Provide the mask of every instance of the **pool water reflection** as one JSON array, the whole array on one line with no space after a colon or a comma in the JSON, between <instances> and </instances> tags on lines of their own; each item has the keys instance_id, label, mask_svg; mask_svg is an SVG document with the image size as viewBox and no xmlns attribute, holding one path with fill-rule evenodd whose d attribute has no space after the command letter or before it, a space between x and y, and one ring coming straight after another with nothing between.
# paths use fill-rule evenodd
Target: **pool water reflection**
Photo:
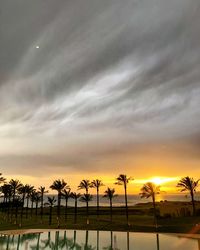
<instances>
[{"instance_id":1,"label":"pool water reflection","mask_svg":"<svg viewBox=\"0 0 200 250\"><path fill-rule=\"evenodd\" d=\"M0 236L0 250L35 250L50 249L57 250L61 249L80 250L200 250L200 238L190 238L182 237L174 235L162 234L144 233L122 232L94 231L80 231L68 230L66 231L53 231L41 233L28 234L20 235L4 235Z\"/></svg>"}]
</instances>

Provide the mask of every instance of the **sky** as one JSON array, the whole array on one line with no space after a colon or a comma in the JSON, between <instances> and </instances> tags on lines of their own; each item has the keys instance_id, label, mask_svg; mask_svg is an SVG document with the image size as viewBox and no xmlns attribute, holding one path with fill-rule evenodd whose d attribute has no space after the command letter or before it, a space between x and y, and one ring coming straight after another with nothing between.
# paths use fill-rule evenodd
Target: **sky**
<instances>
[{"instance_id":1,"label":"sky","mask_svg":"<svg viewBox=\"0 0 200 250\"><path fill-rule=\"evenodd\" d=\"M64 178L75 190L81 179L101 178L106 185L113 186L114 178L123 173L136 179L131 184L130 193L138 192L143 180L148 180L157 177L167 178L165 185L167 190L175 191L176 182L180 177L188 175L200 179L200 26L200 0L194 0L80 0L0 0L0 170L6 178L17 178L26 183L31 183L37 186L44 185L48 186L57 178Z\"/></svg>"}]
</instances>

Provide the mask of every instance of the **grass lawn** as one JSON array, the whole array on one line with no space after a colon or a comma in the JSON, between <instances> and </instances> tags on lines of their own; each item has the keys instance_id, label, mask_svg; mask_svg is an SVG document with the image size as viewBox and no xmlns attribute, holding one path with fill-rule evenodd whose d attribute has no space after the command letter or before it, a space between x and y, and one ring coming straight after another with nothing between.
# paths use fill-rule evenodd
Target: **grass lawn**
<instances>
[{"instance_id":1,"label":"grass lawn","mask_svg":"<svg viewBox=\"0 0 200 250\"><path fill-rule=\"evenodd\" d=\"M129 208L129 221L130 225L128 226L126 222L125 209L121 207L117 207L113 208L113 222L110 221L110 211L108 207L100 207L100 214L98 219L96 212L96 207L89 207L89 225L86 224L87 219L86 214L86 210L84 207L78 208L77 223L74 223L74 208L68 208L67 221L65 221L65 215L64 208L61 208L61 218L60 229L80 229L96 230L131 231L135 231L152 232L156 231L160 232L183 233L200 233L200 217L198 216L195 217L191 216L184 217L166 218L158 218L158 227L156 230L154 223L154 219L153 215L151 211L151 204L146 204L144 205L140 205ZM49 225L49 208L44 208L43 222L42 220L41 222L40 209L38 209L38 216L35 215L35 210L33 210L33 217L30 216L30 208L28 212L28 217L26 220L25 209L24 210L23 220L20 228L19 224L20 218L20 213L18 216L18 222L16 225L14 222L14 215L13 217L13 221L11 222L6 213L0 213L0 230L25 229L54 229L58 228L57 225L56 207L53 208L52 223L53 224Z\"/></svg>"}]
</instances>

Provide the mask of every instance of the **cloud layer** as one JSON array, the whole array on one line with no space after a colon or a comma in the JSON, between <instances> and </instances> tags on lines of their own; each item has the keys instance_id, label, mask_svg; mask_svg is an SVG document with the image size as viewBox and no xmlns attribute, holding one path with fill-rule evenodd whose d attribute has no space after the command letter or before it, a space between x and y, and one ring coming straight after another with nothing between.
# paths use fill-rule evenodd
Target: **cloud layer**
<instances>
[{"instance_id":1,"label":"cloud layer","mask_svg":"<svg viewBox=\"0 0 200 250\"><path fill-rule=\"evenodd\" d=\"M108 165L112 166L119 160L119 166L133 155L138 158L152 146L160 150L163 145L171 145L170 157L174 160L173 152L175 147L178 156L188 151L187 160L191 159L199 146L200 122L200 18L199 14L200 4L198 0L125 0L61 1L19 0L14 2L10 0L1 0L0 27L0 136L3 144L0 148L0 164L2 168L8 167L13 171L22 171L27 167L27 172L35 166L40 166L44 168L77 171L83 168L88 170L95 165L97 169Z\"/></svg>"}]
</instances>

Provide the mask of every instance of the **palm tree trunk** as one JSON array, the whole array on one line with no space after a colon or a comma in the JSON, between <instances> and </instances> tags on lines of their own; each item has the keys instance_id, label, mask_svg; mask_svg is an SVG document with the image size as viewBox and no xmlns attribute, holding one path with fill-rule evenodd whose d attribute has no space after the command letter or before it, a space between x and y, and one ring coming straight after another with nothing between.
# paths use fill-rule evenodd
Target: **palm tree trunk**
<instances>
[{"instance_id":1,"label":"palm tree trunk","mask_svg":"<svg viewBox=\"0 0 200 250\"><path fill-rule=\"evenodd\" d=\"M50 206L49 217L49 225L51 225L52 221L52 206Z\"/></svg>"},{"instance_id":2,"label":"palm tree trunk","mask_svg":"<svg viewBox=\"0 0 200 250\"><path fill-rule=\"evenodd\" d=\"M97 215L99 218L99 188L97 186Z\"/></svg>"},{"instance_id":3,"label":"palm tree trunk","mask_svg":"<svg viewBox=\"0 0 200 250\"><path fill-rule=\"evenodd\" d=\"M33 214L33 199L31 202L31 218Z\"/></svg>"},{"instance_id":4,"label":"palm tree trunk","mask_svg":"<svg viewBox=\"0 0 200 250\"><path fill-rule=\"evenodd\" d=\"M60 226L60 213L61 199L61 194L59 191L58 196L58 204L57 211L57 215L58 229Z\"/></svg>"},{"instance_id":5,"label":"palm tree trunk","mask_svg":"<svg viewBox=\"0 0 200 250\"><path fill-rule=\"evenodd\" d=\"M11 204L11 197L9 195L8 204L8 211L7 209L8 222L10 220L10 216Z\"/></svg>"},{"instance_id":6,"label":"palm tree trunk","mask_svg":"<svg viewBox=\"0 0 200 250\"><path fill-rule=\"evenodd\" d=\"M28 217L28 211L29 201L29 197L27 197L27 201L26 212L26 220Z\"/></svg>"},{"instance_id":7,"label":"palm tree trunk","mask_svg":"<svg viewBox=\"0 0 200 250\"><path fill-rule=\"evenodd\" d=\"M124 186L125 192L125 199L126 213L127 225L129 225L128 211L128 202L127 193L127 189L126 185Z\"/></svg>"},{"instance_id":8,"label":"palm tree trunk","mask_svg":"<svg viewBox=\"0 0 200 250\"><path fill-rule=\"evenodd\" d=\"M17 224L18 218L18 201L16 201L15 215L15 224Z\"/></svg>"},{"instance_id":9,"label":"palm tree trunk","mask_svg":"<svg viewBox=\"0 0 200 250\"><path fill-rule=\"evenodd\" d=\"M36 201L36 207L35 214L37 217L38 211L38 201Z\"/></svg>"},{"instance_id":10,"label":"palm tree trunk","mask_svg":"<svg viewBox=\"0 0 200 250\"><path fill-rule=\"evenodd\" d=\"M43 218L43 193L41 196L41 221Z\"/></svg>"},{"instance_id":11,"label":"palm tree trunk","mask_svg":"<svg viewBox=\"0 0 200 250\"><path fill-rule=\"evenodd\" d=\"M112 199L110 199L110 220L112 223Z\"/></svg>"},{"instance_id":12,"label":"palm tree trunk","mask_svg":"<svg viewBox=\"0 0 200 250\"><path fill-rule=\"evenodd\" d=\"M25 194L23 194L22 201L21 215L21 222L20 223L22 227L23 214L24 206Z\"/></svg>"},{"instance_id":13,"label":"palm tree trunk","mask_svg":"<svg viewBox=\"0 0 200 250\"><path fill-rule=\"evenodd\" d=\"M77 199L75 199L75 208L74 221L75 225L77 222Z\"/></svg>"},{"instance_id":14,"label":"palm tree trunk","mask_svg":"<svg viewBox=\"0 0 200 250\"><path fill-rule=\"evenodd\" d=\"M193 189L191 192L191 198L193 210L193 216L195 216L196 212L195 205L194 196Z\"/></svg>"},{"instance_id":15,"label":"palm tree trunk","mask_svg":"<svg viewBox=\"0 0 200 250\"><path fill-rule=\"evenodd\" d=\"M154 223L157 230L157 217L156 208L155 195L153 195L152 198L153 203L154 215Z\"/></svg>"},{"instance_id":16,"label":"palm tree trunk","mask_svg":"<svg viewBox=\"0 0 200 250\"><path fill-rule=\"evenodd\" d=\"M65 210L65 222L67 222L67 215L68 203L68 199L66 199Z\"/></svg>"},{"instance_id":17,"label":"palm tree trunk","mask_svg":"<svg viewBox=\"0 0 200 250\"><path fill-rule=\"evenodd\" d=\"M89 224L89 211L88 200L86 203L86 212L87 220L87 224Z\"/></svg>"},{"instance_id":18,"label":"palm tree trunk","mask_svg":"<svg viewBox=\"0 0 200 250\"><path fill-rule=\"evenodd\" d=\"M14 208L15 194L15 188L13 191L12 203L11 210L11 220L12 220L14 212Z\"/></svg>"}]
</instances>

